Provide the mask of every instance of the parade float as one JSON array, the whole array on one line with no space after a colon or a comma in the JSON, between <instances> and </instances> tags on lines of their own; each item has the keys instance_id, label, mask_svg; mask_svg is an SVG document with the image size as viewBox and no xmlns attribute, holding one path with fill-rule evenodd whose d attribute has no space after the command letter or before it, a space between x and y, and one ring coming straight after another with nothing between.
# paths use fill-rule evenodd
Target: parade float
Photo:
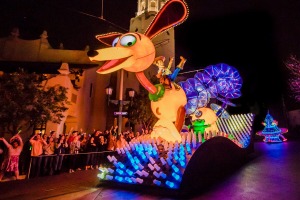
<instances>
[{"instance_id":1,"label":"parade float","mask_svg":"<svg viewBox=\"0 0 300 200\"><path fill-rule=\"evenodd\" d=\"M110 46L105 48L87 52L91 61L106 61L97 71L100 74L107 74L122 69L136 74L138 81L149 93L152 111L158 119L150 135L137 137L107 156L109 166L100 169L99 176L101 184L119 185L126 186L169 189L175 191L190 191L206 185L212 180L225 173L233 170L243 162L252 150L252 127L254 115L250 113L230 115L225 108L236 105L229 100L241 97L242 78L235 68L224 63L220 63L206 67L203 71L196 73L193 78L176 83L175 78L185 63L185 59L181 57L181 61L173 72L165 73L169 68L164 68L164 56L155 57L155 47L151 40L159 34L184 22L188 16L188 8L184 0L168 0L154 18L144 33L131 32L123 34L114 32L95 36L99 41ZM160 84L152 84L144 74L144 70L154 65L158 66L158 76L160 80ZM184 121L188 115L193 121L187 133L180 130L185 126Z\"/></svg>"},{"instance_id":2,"label":"parade float","mask_svg":"<svg viewBox=\"0 0 300 200\"><path fill-rule=\"evenodd\" d=\"M256 133L257 135L262 136L264 137L263 141L267 143L273 143L284 142L288 140L282 135L288 132L288 129L286 128L282 128L278 127L278 121L274 120L274 119L268 111L263 123L262 121L263 126L264 124L264 129Z\"/></svg>"}]
</instances>

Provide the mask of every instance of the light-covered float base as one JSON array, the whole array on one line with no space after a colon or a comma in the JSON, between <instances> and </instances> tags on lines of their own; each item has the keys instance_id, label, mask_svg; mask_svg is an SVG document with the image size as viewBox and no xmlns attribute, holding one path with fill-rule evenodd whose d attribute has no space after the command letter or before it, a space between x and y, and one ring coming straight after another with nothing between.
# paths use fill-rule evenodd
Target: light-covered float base
<instances>
[{"instance_id":1,"label":"light-covered float base","mask_svg":"<svg viewBox=\"0 0 300 200\"><path fill-rule=\"evenodd\" d=\"M118 185L136 185L150 187L167 188L173 190L189 190L191 184L195 185L194 187L201 185L205 185L210 171L216 174L231 168L234 170L237 165L242 163L252 149L251 129L246 128L240 133L235 132L235 137L230 137L226 132L209 132L204 134L205 142L198 142L204 140L195 137L194 133L183 134L181 142L168 142L160 138L151 139L150 135L145 135L134 139L123 147L117 149L117 151L107 156L108 162L108 166L104 168L99 168L99 172L98 176L101 184L109 183L111 186L113 182ZM253 121L253 114L247 114L242 117L250 127ZM193 179L197 177L197 181Z\"/></svg>"}]
</instances>

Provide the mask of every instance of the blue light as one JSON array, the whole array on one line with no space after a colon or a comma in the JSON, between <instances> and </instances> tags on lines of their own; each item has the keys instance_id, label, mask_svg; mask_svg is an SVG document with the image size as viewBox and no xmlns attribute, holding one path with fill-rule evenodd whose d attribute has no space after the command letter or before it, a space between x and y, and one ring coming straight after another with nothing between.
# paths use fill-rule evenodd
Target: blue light
<instances>
[{"instance_id":1,"label":"blue light","mask_svg":"<svg viewBox=\"0 0 300 200\"><path fill-rule=\"evenodd\" d=\"M176 173L179 172L179 168L177 167L173 164L172 166L171 166L175 173L176 171Z\"/></svg>"},{"instance_id":2,"label":"blue light","mask_svg":"<svg viewBox=\"0 0 300 200\"><path fill-rule=\"evenodd\" d=\"M113 162L114 166L118 168L119 166L117 162L115 161Z\"/></svg>"},{"instance_id":3,"label":"blue light","mask_svg":"<svg viewBox=\"0 0 300 200\"><path fill-rule=\"evenodd\" d=\"M166 160L169 165L171 166L173 163L170 158L167 158Z\"/></svg>"},{"instance_id":4,"label":"blue light","mask_svg":"<svg viewBox=\"0 0 300 200\"><path fill-rule=\"evenodd\" d=\"M122 162L118 162L118 166L123 169L125 169L125 166Z\"/></svg>"},{"instance_id":5,"label":"blue light","mask_svg":"<svg viewBox=\"0 0 300 200\"><path fill-rule=\"evenodd\" d=\"M177 161L179 160L179 158L177 154L174 154L174 160Z\"/></svg>"},{"instance_id":6,"label":"blue light","mask_svg":"<svg viewBox=\"0 0 300 200\"><path fill-rule=\"evenodd\" d=\"M170 188L175 188L176 186L174 185L176 184L170 181L166 181L166 185Z\"/></svg>"},{"instance_id":7,"label":"blue light","mask_svg":"<svg viewBox=\"0 0 300 200\"><path fill-rule=\"evenodd\" d=\"M152 151L154 156L157 158L158 154L155 148L153 148Z\"/></svg>"},{"instance_id":8,"label":"blue light","mask_svg":"<svg viewBox=\"0 0 300 200\"><path fill-rule=\"evenodd\" d=\"M114 177L110 175L106 175L105 179L106 177L106 180L112 180L113 178Z\"/></svg>"},{"instance_id":9,"label":"blue light","mask_svg":"<svg viewBox=\"0 0 300 200\"><path fill-rule=\"evenodd\" d=\"M176 181L180 181L181 180L181 176L173 172L172 175L172 176Z\"/></svg>"},{"instance_id":10,"label":"blue light","mask_svg":"<svg viewBox=\"0 0 300 200\"><path fill-rule=\"evenodd\" d=\"M133 175L133 172L131 170L127 169L126 168L126 173L131 176Z\"/></svg>"},{"instance_id":11,"label":"blue light","mask_svg":"<svg viewBox=\"0 0 300 200\"><path fill-rule=\"evenodd\" d=\"M129 183L133 183L134 182L130 179L132 178L126 177L125 177L125 181Z\"/></svg>"},{"instance_id":12,"label":"blue light","mask_svg":"<svg viewBox=\"0 0 300 200\"><path fill-rule=\"evenodd\" d=\"M181 167L185 167L185 162L182 160L180 160L179 163Z\"/></svg>"},{"instance_id":13,"label":"blue light","mask_svg":"<svg viewBox=\"0 0 300 200\"><path fill-rule=\"evenodd\" d=\"M153 182L154 184L160 186L161 185L161 181L154 179Z\"/></svg>"},{"instance_id":14,"label":"blue light","mask_svg":"<svg viewBox=\"0 0 300 200\"><path fill-rule=\"evenodd\" d=\"M140 163L140 160L135 156L134 155L134 159L137 165L138 164Z\"/></svg>"},{"instance_id":15,"label":"blue light","mask_svg":"<svg viewBox=\"0 0 300 200\"><path fill-rule=\"evenodd\" d=\"M124 178L119 176L115 176L115 180L120 181L118 182L123 182Z\"/></svg>"},{"instance_id":16,"label":"blue light","mask_svg":"<svg viewBox=\"0 0 300 200\"><path fill-rule=\"evenodd\" d=\"M124 173L124 171L120 169L116 169L116 172L121 175L125 174Z\"/></svg>"},{"instance_id":17,"label":"blue light","mask_svg":"<svg viewBox=\"0 0 300 200\"><path fill-rule=\"evenodd\" d=\"M110 172L109 173L113 174L114 172L114 170L110 168L106 169Z\"/></svg>"}]
</instances>

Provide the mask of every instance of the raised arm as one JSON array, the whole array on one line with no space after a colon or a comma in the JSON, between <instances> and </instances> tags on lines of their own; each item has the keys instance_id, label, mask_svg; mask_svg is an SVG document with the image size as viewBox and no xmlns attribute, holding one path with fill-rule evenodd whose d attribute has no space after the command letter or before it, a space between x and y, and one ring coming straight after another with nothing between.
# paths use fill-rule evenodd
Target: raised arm
<instances>
[{"instance_id":1,"label":"raised arm","mask_svg":"<svg viewBox=\"0 0 300 200\"><path fill-rule=\"evenodd\" d=\"M34 134L29 140L31 144L32 142L36 136L36 134Z\"/></svg>"},{"instance_id":2,"label":"raised arm","mask_svg":"<svg viewBox=\"0 0 300 200\"><path fill-rule=\"evenodd\" d=\"M10 146L12 145L8 143L5 138L1 137L3 138L0 138L0 141L4 141L3 142L7 147L8 148L12 147Z\"/></svg>"},{"instance_id":3,"label":"raised arm","mask_svg":"<svg viewBox=\"0 0 300 200\"><path fill-rule=\"evenodd\" d=\"M23 149L24 144L22 138L19 134L18 132L14 137L18 139L20 141L20 145Z\"/></svg>"}]
</instances>

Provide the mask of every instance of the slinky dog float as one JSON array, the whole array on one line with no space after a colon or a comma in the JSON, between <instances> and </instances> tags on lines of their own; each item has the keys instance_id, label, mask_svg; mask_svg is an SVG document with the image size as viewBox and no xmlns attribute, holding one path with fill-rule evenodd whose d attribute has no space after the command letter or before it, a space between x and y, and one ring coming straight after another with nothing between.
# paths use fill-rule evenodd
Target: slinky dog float
<instances>
[{"instance_id":1,"label":"slinky dog float","mask_svg":"<svg viewBox=\"0 0 300 200\"><path fill-rule=\"evenodd\" d=\"M238 72L235 68L223 63L209 66L202 72L196 73L194 77L176 84L173 77L168 87L163 83L155 85L150 82L144 74L144 70L157 63L159 59L155 57L155 47L151 40L156 36L165 31L180 24L186 20L188 15L188 8L184 0L168 0L151 22L145 33L130 32L124 34L114 32L95 36L101 42L112 47L87 52L91 61L106 61L96 72L100 74L107 74L122 69L135 73L138 80L144 88L148 91L151 102L151 109L158 119L150 136L142 136L134 139L122 148L118 148L116 152L107 156L110 166L100 169L99 177L102 183L106 183L114 185L127 185L141 186L188 191L205 185L212 180L212 176L216 177L242 163L251 148L251 139L253 118L252 114L229 115L225 109L228 105L235 106L228 100L240 97L241 93L242 80ZM192 131L185 133L181 132L186 115L190 115L193 121ZM210 98L223 102L221 106L210 102ZM180 68L186 60L181 59Z\"/></svg>"}]
</instances>

